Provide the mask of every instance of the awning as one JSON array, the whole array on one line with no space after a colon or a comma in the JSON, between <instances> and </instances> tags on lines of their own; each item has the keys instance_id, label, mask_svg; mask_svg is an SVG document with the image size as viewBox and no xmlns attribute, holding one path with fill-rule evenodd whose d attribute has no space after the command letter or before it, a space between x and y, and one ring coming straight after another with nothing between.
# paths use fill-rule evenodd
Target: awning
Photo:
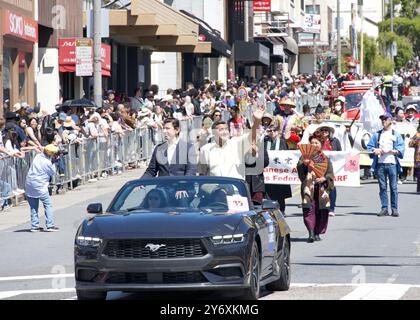
<instances>
[{"instance_id":1,"label":"awning","mask_svg":"<svg viewBox=\"0 0 420 320\"><path fill-rule=\"evenodd\" d=\"M294 55L297 55L299 52L298 46L295 40L291 37L284 37L282 38L285 43L284 51L285 50L290 51L288 52Z\"/></svg>"},{"instance_id":2,"label":"awning","mask_svg":"<svg viewBox=\"0 0 420 320\"><path fill-rule=\"evenodd\" d=\"M199 35L199 24L186 15L159 1L155 0L133 0L130 9L116 10L110 10L110 36L114 39L122 43L140 46L149 46L153 51L182 52L189 52L206 51L202 53L211 53L212 51L208 45L199 45L198 37Z\"/></svg>"},{"instance_id":3,"label":"awning","mask_svg":"<svg viewBox=\"0 0 420 320\"><path fill-rule=\"evenodd\" d=\"M59 72L63 73L70 72L76 72L76 54L75 52L76 48L76 38L68 38L64 39L59 39ZM111 46L106 44L101 44L102 68L102 76L111 77Z\"/></svg>"},{"instance_id":4,"label":"awning","mask_svg":"<svg viewBox=\"0 0 420 320\"><path fill-rule=\"evenodd\" d=\"M270 63L287 63L288 61L289 56L285 53L284 49L285 45L281 38L279 37L270 38L270 41L268 38L264 37L259 37L261 38L254 38L254 41L262 44L270 49Z\"/></svg>"},{"instance_id":5,"label":"awning","mask_svg":"<svg viewBox=\"0 0 420 320\"><path fill-rule=\"evenodd\" d=\"M180 10L180 12L188 16L196 21L199 25L199 33L198 42L210 42L212 50L211 54L206 55L208 56L215 57L224 56L230 58L232 53L232 49L230 45L222 38L219 31L214 29L208 24L204 21L192 14L184 10Z\"/></svg>"},{"instance_id":6,"label":"awning","mask_svg":"<svg viewBox=\"0 0 420 320\"><path fill-rule=\"evenodd\" d=\"M234 46L234 55L235 61L240 62L249 65L264 65L268 66L270 63L270 49L267 47L259 43L242 41L235 41Z\"/></svg>"}]
</instances>

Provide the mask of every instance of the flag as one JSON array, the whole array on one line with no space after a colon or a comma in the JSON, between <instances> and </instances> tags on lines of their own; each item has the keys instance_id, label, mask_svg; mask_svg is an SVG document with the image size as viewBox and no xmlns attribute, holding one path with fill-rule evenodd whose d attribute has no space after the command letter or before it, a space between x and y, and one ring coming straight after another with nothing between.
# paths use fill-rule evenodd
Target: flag
<instances>
[{"instance_id":1,"label":"flag","mask_svg":"<svg viewBox=\"0 0 420 320\"><path fill-rule=\"evenodd\" d=\"M379 117L384 114L383 108L378 100L375 96L372 88L364 94L363 99L361 103L360 110L360 122L363 123L363 129L372 134L382 129L382 123Z\"/></svg>"}]
</instances>

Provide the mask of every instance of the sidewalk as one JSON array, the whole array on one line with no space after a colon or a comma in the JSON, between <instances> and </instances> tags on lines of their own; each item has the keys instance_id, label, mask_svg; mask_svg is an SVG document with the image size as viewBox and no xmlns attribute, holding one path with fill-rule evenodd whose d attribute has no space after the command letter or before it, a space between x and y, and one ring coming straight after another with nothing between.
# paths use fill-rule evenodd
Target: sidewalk
<instances>
[{"instance_id":1,"label":"sidewalk","mask_svg":"<svg viewBox=\"0 0 420 320\"><path fill-rule=\"evenodd\" d=\"M63 194L55 195L52 196L53 212L63 209L71 207L75 204L94 199L99 195L110 193L116 193L127 181L140 178L147 167L139 167L141 168L126 171L119 175L109 176L106 178L93 183L86 183L73 190L70 190ZM28 203L25 201L16 206L6 211L0 211L0 231L22 224L30 222L30 215ZM41 202L39 212L41 218L44 214L44 210Z\"/></svg>"}]
</instances>

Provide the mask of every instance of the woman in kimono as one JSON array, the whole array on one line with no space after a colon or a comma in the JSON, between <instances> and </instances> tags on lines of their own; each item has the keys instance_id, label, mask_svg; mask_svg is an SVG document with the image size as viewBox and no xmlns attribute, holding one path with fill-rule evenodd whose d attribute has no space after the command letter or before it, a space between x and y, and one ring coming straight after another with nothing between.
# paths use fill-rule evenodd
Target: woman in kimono
<instances>
[{"instance_id":1,"label":"woman in kimono","mask_svg":"<svg viewBox=\"0 0 420 320\"><path fill-rule=\"evenodd\" d=\"M302 183L301 188L302 206L304 222L309 234L308 242L320 241L321 239L319 235L325 233L327 229L330 204L329 194L334 187L334 177L332 164L328 157L328 166L325 174L321 177L317 177L310 167L310 160L306 160L301 156L297 165L298 175ZM322 153L322 137L317 134L313 134L309 140L311 145L315 147L320 155L326 157Z\"/></svg>"}]
</instances>

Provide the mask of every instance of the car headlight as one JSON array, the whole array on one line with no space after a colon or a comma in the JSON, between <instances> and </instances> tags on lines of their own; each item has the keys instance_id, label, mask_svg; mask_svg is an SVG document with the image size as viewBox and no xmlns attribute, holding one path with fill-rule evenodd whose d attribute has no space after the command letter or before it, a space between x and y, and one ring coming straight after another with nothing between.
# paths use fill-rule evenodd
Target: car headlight
<instances>
[{"instance_id":1,"label":"car headlight","mask_svg":"<svg viewBox=\"0 0 420 320\"><path fill-rule=\"evenodd\" d=\"M245 241L245 235L243 234L236 234L232 235L227 235L213 236L211 239L213 244L217 245L220 244L225 244L240 243Z\"/></svg>"},{"instance_id":2,"label":"car headlight","mask_svg":"<svg viewBox=\"0 0 420 320\"><path fill-rule=\"evenodd\" d=\"M84 246L99 247L102 242L102 239L93 237L90 237L78 236L76 240L76 244L81 245L79 246Z\"/></svg>"}]
</instances>

